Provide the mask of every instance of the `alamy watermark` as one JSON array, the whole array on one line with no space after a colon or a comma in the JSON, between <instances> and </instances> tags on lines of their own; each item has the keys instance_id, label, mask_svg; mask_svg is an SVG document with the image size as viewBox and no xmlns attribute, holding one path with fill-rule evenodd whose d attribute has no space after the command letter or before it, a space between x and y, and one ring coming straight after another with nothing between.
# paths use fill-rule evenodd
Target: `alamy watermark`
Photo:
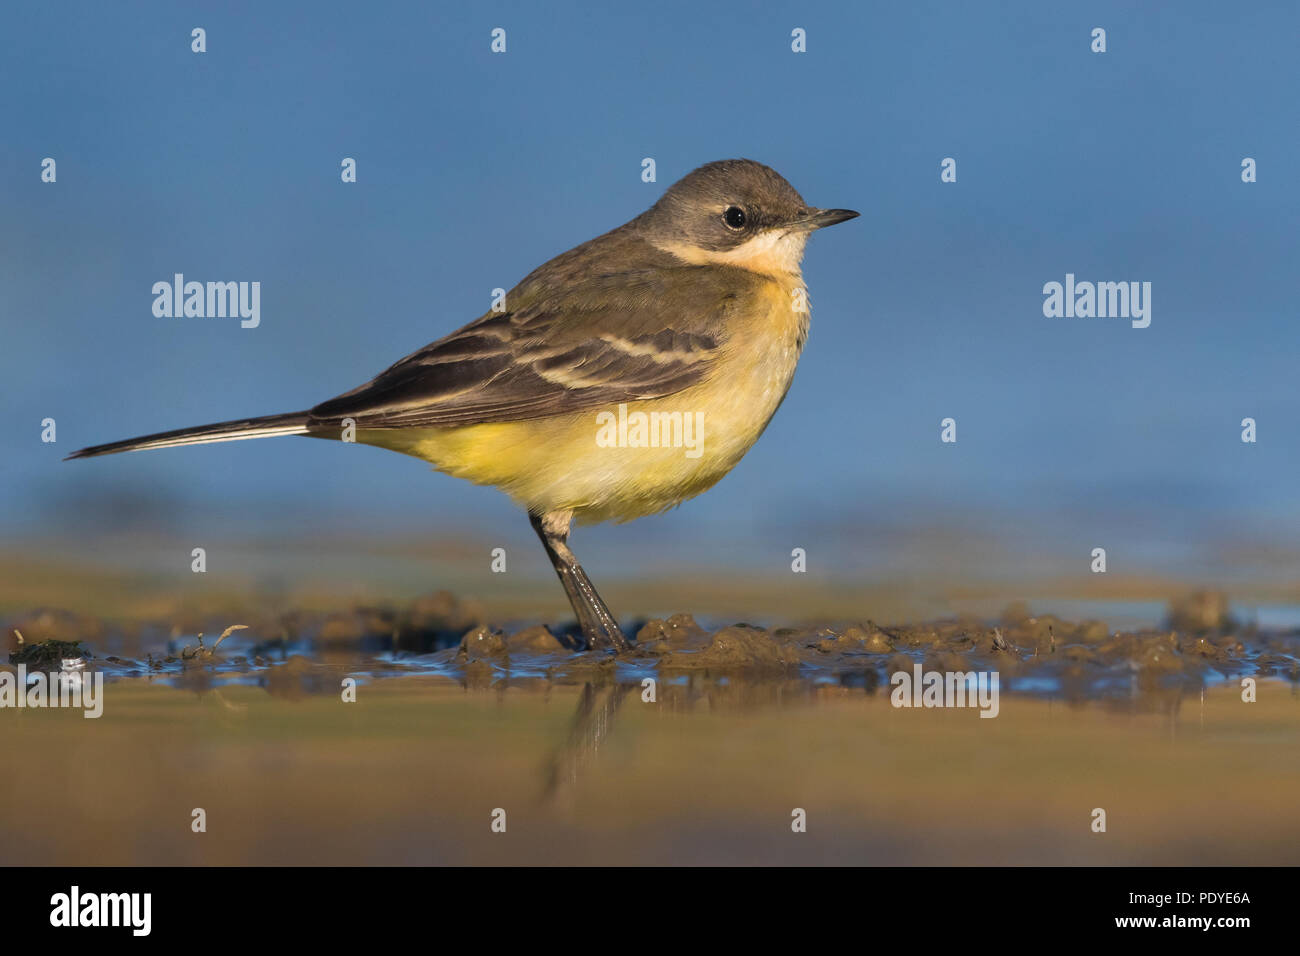
<instances>
[{"instance_id":1,"label":"alamy watermark","mask_svg":"<svg viewBox=\"0 0 1300 956\"><path fill-rule=\"evenodd\" d=\"M29 673L25 664L17 665L16 672L0 671L0 708L77 708L85 710L83 716L88 719L99 718L103 712L103 673L98 671L86 673L80 660L69 659L64 661L60 671Z\"/></svg>"},{"instance_id":2,"label":"alamy watermark","mask_svg":"<svg viewBox=\"0 0 1300 956\"><path fill-rule=\"evenodd\" d=\"M51 898L50 925L57 928L94 927L129 927L135 937L148 936L151 931L151 892L105 893L82 892L79 886L73 885L68 893L56 893Z\"/></svg>"},{"instance_id":3,"label":"alamy watermark","mask_svg":"<svg viewBox=\"0 0 1300 956\"><path fill-rule=\"evenodd\" d=\"M981 718L995 718L999 712L999 672L923 671L921 664L915 664L912 672L898 671L891 675L890 682L894 687L891 693L891 704L897 708L923 707L928 708L952 708L979 707Z\"/></svg>"},{"instance_id":4,"label":"alamy watermark","mask_svg":"<svg viewBox=\"0 0 1300 956\"><path fill-rule=\"evenodd\" d=\"M1152 282L1076 281L1074 273L1066 273L1065 282L1050 281L1044 284L1042 291L1044 296L1043 313L1044 317L1089 318L1129 318L1133 328L1146 328L1151 324Z\"/></svg>"},{"instance_id":5,"label":"alamy watermark","mask_svg":"<svg viewBox=\"0 0 1300 956\"><path fill-rule=\"evenodd\" d=\"M596 414L596 445L603 448L682 448L686 458L699 459L703 452L703 412L628 411L627 403L619 403L617 412L603 411Z\"/></svg>"},{"instance_id":6,"label":"alamy watermark","mask_svg":"<svg viewBox=\"0 0 1300 956\"><path fill-rule=\"evenodd\" d=\"M152 293L155 297L152 309L155 317L177 317L215 318L240 317L242 328L256 328L260 323L260 281L212 282L185 281L183 274L177 272L171 282L160 281L153 284Z\"/></svg>"}]
</instances>

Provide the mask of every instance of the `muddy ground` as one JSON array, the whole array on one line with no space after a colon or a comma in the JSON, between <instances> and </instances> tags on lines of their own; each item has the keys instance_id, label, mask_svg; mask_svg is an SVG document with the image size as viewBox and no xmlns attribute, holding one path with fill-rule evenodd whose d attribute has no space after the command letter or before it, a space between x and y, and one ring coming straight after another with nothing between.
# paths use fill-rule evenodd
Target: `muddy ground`
<instances>
[{"instance_id":1,"label":"muddy ground","mask_svg":"<svg viewBox=\"0 0 1300 956\"><path fill-rule=\"evenodd\" d=\"M655 673L758 678L786 677L876 689L893 673L921 664L926 671L997 670L1005 691L1053 694L1075 700L1158 691L1190 692L1239 677L1273 677L1300 682L1300 632L1269 632L1237 625L1226 614L1226 601L1200 593L1170 608L1166 627L1113 631L1100 621L1067 622L1014 604L996 621L960 618L913 625L877 625L869 620L818 627L767 628L742 622L710 629L686 613L634 624L635 647L620 656L607 651L584 652L575 627L520 626L500 628L478 623L479 609L444 592L403 605L358 607L347 613L288 613L231 621L229 617L116 624L50 608L13 616L4 628L10 664L40 660L57 665L61 657L81 658L111 678L159 675L189 686L241 674L246 681L264 673L270 686L278 664L311 675L314 665L351 666L360 674L435 673L475 683L523 676L576 681Z\"/></svg>"},{"instance_id":2,"label":"muddy ground","mask_svg":"<svg viewBox=\"0 0 1300 956\"><path fill-rule=\"evenodd\" d=\"M915 625L878 625L868 620L814 627L704 626L685 614L638 623L635 648L624 655L577 651L572 629L480 624L477 608L442 593L415 602L328 612L114 622L48 609L10 616L4 671L69 668L106 677L102 718L55 710L0 710L0 758L23 771L0 777L0 863L892 863L1299 863L1300 848L1300 634L1246 628L1227 618L1225 603L1204 595L1170 609L1168 627L1118 632L1097 621L1067 622L1014 605L995 620L955 619ZM996 720L971 710L903 709L891 705L891 673L922 670L998 672L1003 696ZM206 832L191 829L194 809L204 809ZM510 821L504 834L492 828L499 810ZM1093 829L1098 808L1107 813L1107 831Z\"/></svg>"}]
</instances>

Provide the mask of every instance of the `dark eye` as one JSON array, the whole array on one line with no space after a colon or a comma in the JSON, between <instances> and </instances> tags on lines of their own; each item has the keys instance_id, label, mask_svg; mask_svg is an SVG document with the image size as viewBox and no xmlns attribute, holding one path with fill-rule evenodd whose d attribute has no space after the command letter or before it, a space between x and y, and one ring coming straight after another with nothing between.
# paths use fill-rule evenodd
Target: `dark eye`
<instances>
[{"instance_id":1,"label":"dark eye","mask_svg":"<svg viewBox=\"0 0 1300 956\"><path fill-rule=\"evenodd\" d=\"M746 221L746 216L743 210L736 206L730 206L725 210L723 215L724 221L728 227L737 230L744 228Z\"/></svg>"}]
</instances>

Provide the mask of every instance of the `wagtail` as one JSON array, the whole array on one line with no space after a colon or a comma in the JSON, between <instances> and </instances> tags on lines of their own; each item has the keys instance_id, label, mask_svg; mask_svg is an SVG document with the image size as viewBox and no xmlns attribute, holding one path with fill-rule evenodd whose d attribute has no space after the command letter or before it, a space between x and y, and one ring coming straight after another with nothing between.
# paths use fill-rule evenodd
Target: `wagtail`
<instances>
[{"instance_id":1,"label":"wagtail","mask_svg":"<svg viewBox=\"0 0 1300 956\"><path fill-rule=\"evenodd\" d=\"M479 319L402 359L365 384L308 410L176 430L83 449L68 458L281 435L350 440L413 455L452 475L498 487L526 509L572 605L588 647L629 648L627 640L566 542L572 522L626 521L663 511L710 488L731 470L761 434L788 391L809 327L808 301L799 266L811 232L858 216L853 210L811 208L781 175L749 159L704 164L670 187L650 209L632 220L547 262L528 275Z\"/></svg>"}]
</instances>

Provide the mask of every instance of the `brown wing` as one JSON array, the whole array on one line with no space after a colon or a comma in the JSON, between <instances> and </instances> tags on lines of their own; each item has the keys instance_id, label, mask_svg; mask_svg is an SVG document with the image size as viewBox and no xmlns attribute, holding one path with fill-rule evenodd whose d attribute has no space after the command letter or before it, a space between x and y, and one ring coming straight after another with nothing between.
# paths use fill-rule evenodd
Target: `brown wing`
<instances>
[{"instance_id":1,"label":"brown wing","mask_svg":"<svg viewBox=\"0 0 1300 956\"><path fill-rule=\"evenodd\" d=\"M403 359L364 385L311 409L311 420L335 422L348 417L364 428L453 426L544 417L605 405L668 396L702 380L710 371L725 340L726 316L743 294L744 281L706 266L599 277L558 289L544 289L506 296L507 312L488 315ZM521 299L515 309L510 296Z\"/></svg>"}]
</instances>

